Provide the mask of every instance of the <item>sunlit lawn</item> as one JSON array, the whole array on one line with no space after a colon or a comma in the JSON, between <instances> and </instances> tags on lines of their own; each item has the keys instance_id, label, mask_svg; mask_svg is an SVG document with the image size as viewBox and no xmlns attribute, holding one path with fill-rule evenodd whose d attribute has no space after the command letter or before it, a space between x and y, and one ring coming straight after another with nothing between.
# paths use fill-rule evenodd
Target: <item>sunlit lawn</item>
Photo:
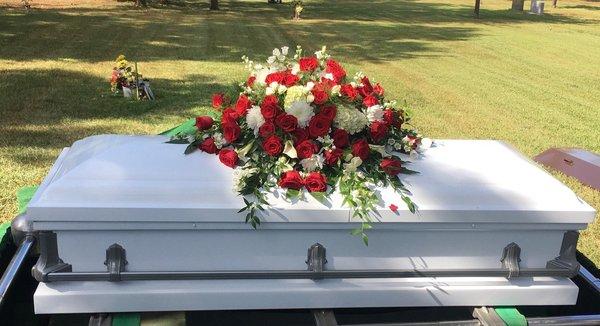
<instances>
[{"instance_id":1,"label":"sunlit lawn","mask_svg":"<svg viewBox=\"0 0 600 326\"><path fill-rule=\"evenodd\" d=\"M480 20L472 17L472 0L345 0L307 1L303 21L290 21L290 8L285 5L268 5L266 1L224 1L220 12L208 12L207 1L173 2L172 6L135 9L130 4L107 1L83 1L76 7L69 5L72 1L42 1L53 4L44 8L27 12L21 9L0 8L0 203L0 220L10 219L16 211L15 192L20 187L39 183L62 148L83 137L101 133L158 133L208 109L210 94L245 75L240 56L264 56L275 46L299 44L313 51L325 45L354 72L360 69L382 82L390 96L404 99L415 111L415 125L433 138L488 138L508 141L530 157L552 146L578 146L600 153L600 2L559 0L559 8L547 8L547 15L541 17L507 11L511 2L499 0L484 1ZM158 101L138 103L109 95L108 79L114 57L121 53L138 62L141 72L150 78ZM600 225L597 221L584 235L579 249L600 263ZM600 193L584 186L572 179L558 176L594 207L600 208Z\"/></svg>"}]
</instances>

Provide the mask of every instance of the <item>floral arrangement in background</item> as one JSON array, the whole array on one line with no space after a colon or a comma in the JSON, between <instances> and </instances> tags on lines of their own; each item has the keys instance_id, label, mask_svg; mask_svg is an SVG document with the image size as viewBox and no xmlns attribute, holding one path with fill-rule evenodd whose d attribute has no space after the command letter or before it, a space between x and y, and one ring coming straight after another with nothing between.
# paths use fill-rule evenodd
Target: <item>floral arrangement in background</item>
<instances>
[{"instance_id":1,"label":"floral arrangement in background","mask_svg":"<svg viewBox=\"0 0 600 326\"><path fill-rule=\"evenodd\" d=\"M117 94L122 92L124 97L130 98L134 97L137 99L147 99L154 100L154 95L150 88L149 80L143 78L137 69L137 63L132 67L124 55L121 54L117 57L112 71L110 83L111 85L111 92Z\"/></svg>"},{"instance_id":2,"label":"floral arrangement in background","mask_svg":"<svg viewBox=\"0 0 600 326\"><path fill-rule=\"evenodd\" d=\"M304 9L304 5L302 1L300 0L295 0L290 3L290 4L293 10L293 14L292 18L295 20L299 20L301 18L301 14Z\"/></svg>"},{"instance_id":3,"label":"floral arrangement in background","mask_svg":"<svg viewBox=\"0 0 600 326\"><path fill-rule=\"evenodd\" d=\"M269 205L266 195L275 188L283 188L288 200L309 194L320 201L326 201L331 193L338 189L343 197L343 204L351 208L353 217L362 223L352 233L360 236L368 244L367 230L371 228L372 216L380 202L373 189L377 186L392 186L411 212L415 213L416 207L398 176L402 173L417 173L406 168L407 162L401 159L401 154L417 155L431 144L430 140L424 139L408 125L410 117L395 101L385 99L383 87L360 72L352 78L348 77L345 69L329 55L326 48L306 56L300 46L290 58L288 46L273 50L266 63L256 63L243 56L250 74L247 80L240 84L241 90L234 102L224 94L213 94L212 106L222 112L219 120L204 115L196 118L196 131L192 134L180 134L173 137L170 142L187 144L186 155L196 150L217 156L223 164L233 169L235 191L244 197L244 206L239 212L246 212L246 222L256 228L260 223L259 212ZM390 210L397 211L397 205L390 205Z\"/></svg>"}]
</instances>

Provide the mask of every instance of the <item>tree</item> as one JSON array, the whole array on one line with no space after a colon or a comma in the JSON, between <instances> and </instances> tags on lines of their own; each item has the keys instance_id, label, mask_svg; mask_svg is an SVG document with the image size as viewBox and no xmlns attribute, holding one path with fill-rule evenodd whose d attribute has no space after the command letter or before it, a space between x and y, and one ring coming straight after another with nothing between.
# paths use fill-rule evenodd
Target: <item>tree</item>
<instances>
[{"instance_id":1,"label":"tree","mask_svg":"<svg viewBox=\"0 0 600 326\"><path fill-rule=\"evenodd\" d=\"M553 0L553 7L556 8L557 6L557 1L559 0Z\"/></svg>"},{"instance_id":2,"label":"tree","mask_svg":"<svg viewBox=\"0 0 600 326\"><path fill-rule=\"evenodd\" d=\"M210 10L219 10L219 7L218 0L210 0Z\"/></svg>"},{"instance_id":3,"label":"tree","mask_svg":"<svg viewBox=\"0 0 600 326\"><path fill-rule=\"evenodd\" d=\"M475 7L474 12L477 17L479 17L480 5L481 0L475 0Z\"/></svg>"}]
</instances>

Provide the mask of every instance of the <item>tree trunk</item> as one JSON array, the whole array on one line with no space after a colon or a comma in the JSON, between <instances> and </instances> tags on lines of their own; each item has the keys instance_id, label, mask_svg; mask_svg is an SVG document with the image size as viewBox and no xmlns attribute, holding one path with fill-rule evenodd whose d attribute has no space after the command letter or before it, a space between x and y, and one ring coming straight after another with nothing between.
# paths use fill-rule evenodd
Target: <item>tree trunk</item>
<instances>
[{"instance_id":1,"label":"tree trunk","mask_svg":"<svg viewBox=\"0 0 600 326\"><path fill-rule=\"evenodd\" d=\"M475 0L475 4L474 13L477 17L479 17L480 5L481 0Z\"/></svg>"},{"instance_id":2,"label":"tree trunk","mask_svg":"<svg viewBox=\"0 0 600 326\"><path fill-rule=\"evenodd\" d=\"M519 11L523 11L524 5L524 0L512 0L512 9L515 10Z\"/></svg>"},{"instance_id":3,"label":"tree trunk","mask_svg":"<svg viewBox=\"0 0 600 326\"><path fill-rule=\"evenodd\" d=\"M556 8L557 6L557 1L559 0L553 0L553 7Z\"/></svg>"},{"instance_id":4,"label":"tree trunk","mask_svg":"<svg viewBox=\"0 0 600 326\"><path fill-rule=\"evenodd\" d=\"M210 10L219 10L219 7L218 0L210 0Z\"/></svg>"}]
</instances>

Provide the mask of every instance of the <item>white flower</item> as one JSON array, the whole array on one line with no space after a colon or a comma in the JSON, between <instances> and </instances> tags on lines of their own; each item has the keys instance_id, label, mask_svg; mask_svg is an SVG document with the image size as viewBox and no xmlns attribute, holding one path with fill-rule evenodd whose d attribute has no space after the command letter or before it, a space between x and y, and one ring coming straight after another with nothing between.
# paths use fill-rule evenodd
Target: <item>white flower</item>
<instances>
[{"instance_id":1,"label":"white flower","mask_svg":"<svg viewBox=\"0 0 600 326\"><path fill-rule=\"evenodd\" d=\"M308 92L309 92L314 88L315 84L314 82L310 81L308 82L307 83L305 87L305 91Z\"/></svg>"},{"instance_id":2,"label":"white flower","mask_svg":"<svg viewBox=\"0 0 600 326\"><path fill-rule=\"evenodd\" d=\"M308 103L312 103L314 100L314 96L311 92L311 94L308 94L306 97L306 99Z\"/></svg>"},{"instance_id":3,"label":"white flower","mask_svg":"<svg viewBox=\"0 0 600 326\"><path fill-rule=\"evenodd\" d=\"M295 63L292 67L291 72L293 75L297 75L299 72L300 71L300 67L298 63Z\"/></svg>"},{"instance_id":4,"label":"white flower","mask_svg":"<svg viewBox=\"0 0 600 326\"><path fill-rule=\"evenodd\" d=\"M368 119L363 113L356 109L352 108L348 108L340 106L338 108L336 116L334 120L334 124L339 128L346 130L350 134L355 134L361 131L366 127L368 123Z\"/></svg>"},{"instance_id":5,"label":"white flower","mask_svg":"<svg viewBox=\"0 0 600 326\"><path fill-rule=\"evenodd\" d=\"M275 92L277 90L270 87L267 87L265 90L265 94L268 95L273 95Z\"/></svg>"},{"instance_id":6,"label":"white flower","mask_svg":"<svg viewBox=\"0 0 600 326\"><path fill-rule=\"evenodd\" d=\"M249 168L251 169L240 167L236 167L233 172L233 190L238 193L242 191L246 186L246 180L254 174L258 172L258 168Z\"/></svg>"},{"instance_id":7,"label":"white flower","mask_svg":"<svg viewBox=\"0 0 600 326\"><path fill-rule=\"evenodd\" d=\"M328 79L333 81L335 80L333 74L331 73L327 73L323 72L321 75L323 78Z\"/></svg>"},{"instance_id":8,"label":"white flower","mask_svg":"<svg viewBox=\"0 0 600 326\"><path fill-rule=\"evenodd\" d=\"M214 141L217 148L220 149L224 146L227 145L227 141L226 141L221 133L215 133L213 136Z\"/></svg>"},{"instance_id":9,"label":"white flower","mask_svg":"<svg viewBox=\"0 0 600 326\"><path fill-rule=\"evenodd\" d=\"M256 71L256 79L255 81L260 84L265 84L265 81L267 76L270 72L269 69L264 68Z\"/></svg>"},{"instance_id":10,"label":"white flower","mask_svg":"<svg viewBox=\"0 0 600 326\"><path fill-rule=\"evenodd\" d=\"M289 51L289 47L287 46L283 46L281 49L281 51L282 55L287 56Z\"/></svg>"},{"instance_id":11,"label":"white flower","mask_svg":"<svg viewBox=\"0 0 600 326\"><path fill-rule=\"evenodd\" d=\"M296 117L298 121L298 125L302 128L306 127L311 119L315 114L312 106L305 101L293 101L289 107L285 109L286 112Z\"/></svg>"},{"instance_id":12,"label":"white flower","mask_svg":"<svg viewBox=\"0 0 600 326\"><path fill-rule=\"evenodd\" d=\"M272 64L276 61L276 56L270 56L269 58L268 56L267 63Z\"/></svg>"},{"instance_id":13,"label":"white flower","mask_svg":"<svg viewBox=\"0 0 600 326\"><path fill-rule=\"evenodd\" d=\"M277 89L277 92L280 94L282 94L286 92L287 91L287 87L284 85L279 85Z\"/></svg>"},{"instance_id":14,"label":"white flower","mask_svg":"<svg viewBox=\"0 0 600 326\"><path fill-rule=\"evenodd\" d=\"M379 105L374 105L367 108L366 116L370 123L371 122L377 121L381 121L383 120L384 112L383 108Z\"/></svg>"},{"instance_id":15,"label":"white flower","mask_svg":"<svg viewBox=\"0 0 600 326\"><path fill-rule=\"evenodd\" d=\"M355 172L358 167L362 164L362 159L359 157L353 157L350 161L349 163L345 163L344 166L344 171L347 173L351 172Z\"/></svg>"},{"instance_id":16,"label":"white flower","mask_svg":"<svg viewBox=\"0 0 600 326\"><path fill-rule=\"evenodd\" d=\"M332 95L339 95L340 93L341 87L340 85L336 85L332 87L331 91Z\"/></svg>"},{"instance_id":17,"label":"white flower","mask_svg":"<svg viewBox=\"0 0 600 326\"><path fill-rule=\"evenodd\" d=\"M276 57L280 55L281 55L281 53L279 49L278 48L274 48L276 49L273 49L272 55L275 57Z\"/></svg>"},{"instance_id":18,"label":"white flower","mask_svg":"<svg viewBox=\"0 0 600 326\"><path fill-rule=\"evenodd\" d=\"M254 134L257 135L260 127L265 123L265 120L261 112L261 108L258 106L252 106L248 111L246 118L246 120L248 127L254 130Z\"/></svg>"},{"instance_id":19,"label":"white flower","mask_svg":"<svg viewBox=\"0 0 600 326\"><path fill-rule=\"evenodd\" d=\"M389 138L387 142L389 146L390 145L394 145L396 143L395 139L391 138Z\"/></svg>"},{"instance_id":20,"label":"white flower","mask_svg":"<svg viewBox=\"0 0 600 326\"><path fill-rule=\"evenodd\" d=\"M307 158L300 161L300 163L305 171L307 172L311 172L322 168L323 166L324 159L322 155L313 154L310 158Z\"/></svg>"}]
</instances>

